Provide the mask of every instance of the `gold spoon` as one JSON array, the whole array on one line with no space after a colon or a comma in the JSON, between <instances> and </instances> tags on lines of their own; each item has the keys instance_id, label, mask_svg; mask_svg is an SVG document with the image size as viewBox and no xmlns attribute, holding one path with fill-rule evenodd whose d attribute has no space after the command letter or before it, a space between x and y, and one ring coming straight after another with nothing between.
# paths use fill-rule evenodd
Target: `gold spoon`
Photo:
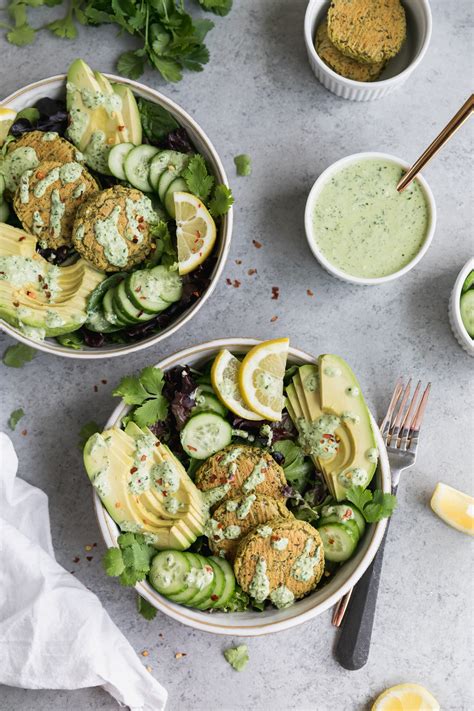
<instances>
[{"instance_id":1,"label":"gold spoon","mask_svg":"<svg viewBox=\"0 0 474 711\"><path fill-rule=\"evenodd\" d=\"M474 111L474 94L472 94L445 127L413 165L402 177L397 185L397 191L401 192L407 188L415 178L420 171L437 153L441 148L454 134L469 117Z\"/></svg>"}]
</instances>

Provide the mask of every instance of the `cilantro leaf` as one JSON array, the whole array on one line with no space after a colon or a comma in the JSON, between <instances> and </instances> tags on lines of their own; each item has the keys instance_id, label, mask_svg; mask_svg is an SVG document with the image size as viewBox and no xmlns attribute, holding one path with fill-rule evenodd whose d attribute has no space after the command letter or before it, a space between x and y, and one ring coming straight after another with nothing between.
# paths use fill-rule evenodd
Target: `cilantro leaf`
<instances>
[{"instance_id":1,"label":"cilantro leaf","mask_svg":"<svg viewBox=\"0 0 474 711\"><path fill-rule=\"evenodd\" d=\"M105 553L102 560L102 564L105 572L108 576L116 577L122 574L124 570L125 566L123 561L122 552L119 548L109 548Z\"/></svg>"},{"instance_id":2,"label":"cilantro leaf","mask_svg":"<svg viewBox=\"0 0 474 711\"><path fill-rule=\"evenodd\" d=\"M252 173L251 157L247 154L241 154L234 157L234 161L236 168L237 175L242 176L248 176Z\"/></svg>"},{"instance_id":3,"label":"cilantro leaf","mask_svg":"<svg viewBox=\"0 0 474 711\"><path fill-rule=\"evenodd\" d=\"M123 586L133 586L137 583L145 579L146 575L146 571L142 571L131 568L125 568L121 574L119 578L120 582Z\"/></svg>"},{"instance_id":4,"label":"cilantro leaf","mask_svg":"<svg viewBox=\"0 0 474 711\"><path fill-rule=\"evenodd\" d=\"M145 59L142 50L131 51L123 52L119 57L117 61L117 69L120 74L134 80L138 79L144 72Z\"/></svg>"},{"instance_id":5,"label":"cilantro leaf","mask_svg":"<svg viewBox=\"0 0 474 711\"><path fill-rule=\"evenodd\" d=\"M214 179L208 172L204 158L199 154L197 154L191 158L186 169L182 174L191 193L195 195L204 201L208 198L214 183Z\"/></svg>"},{"instance_id":6,"label":"cilantro leaf","mask_svg":"<svg viewBox=\"0 0 474 711\"><path fill-rule=\"evenodd\" d=\"M149 396L140 381L139 377L131 376L125 376L120 382L116 389L111 393L115 396L121 397L126 404L131 405L141 405Z\"/></svg>"},{"instance_id":7,"label":"cilantro leaf","mask_svg":"<svg viewBox=\"0 0 474 711\"><path fill-rule=\"evenodd\" d=\"M346 492L346 498L358 508L362 512L366 504L372 500L372 492L369 490L361 486L353 486Z\"/></svg>"},{"instance_id":8,"label":"cilantro leaf","mask_svg":"<svg viewBox=\"0 0 474 711\"><path fill-rule=\"evenodd\" d=\"M76 332L59 335L55 337L58 342L62 345L69 348L76 350L81 349L84 344L83 338L80 334Z\"/></svg>"},{"instance_id":9,"label":"cilantro leaf","mask_svg":"<svg viewBox=\"0 0 474 711\"><path fill-rule=\"evenodd\" d=\"M136 408L133 414L133 419L139 427L145 427L166 419L168 411L168 403L164 396L160 395L155 398L149 400L142 405Z\"/></svg>"},{"instance_id":10,"label":"cilantro leaf","mask_svg":"<svg viewBox=\"0 0 474 711\"><path fill-rule=\"evenodd\" d=\"M146 573L150 570L150 547L146 545L141 545L135 541L131 546L125 547L122 551L123 562L126 569L130 568L136 571L142 571Z\"/></svg>"},{"instance_id":11,"label":"cilantro leaf","mask_svg":"<svg viewBox=\"0 0 474 711\"><path fill-rule=\"evenodd\" d=\"M24 24L10 30L7 34L7 38L10 43L20 47L28 45L33 43L35 39L36 35L36 30L28 24Z\"/></svg>"},{"instance_id":12,"label":"cilantro leaf","mask_svg":"<svg viewBox=\"0 0 474 711\"><path fill-rule=\"evenodd\" d=\"M154 251L147 261L146 266L153 266L160 263L171 268L178 261L177 252L166 222L162 220L151 227L150 232L153 240L156 246Z\"/></svg>"},{"instance_id":13,"label":"cilantro leaf","mask_svg":"<svg viewBox=\"0 0 474 711\"><path fill-rule=\"evenodd\" d=\"M18 408L11 413L8 420L8 424L9 428L13 431L15 430L16 426L20 420L25 414L23 409L22 408Z\"/></svg>"},{"instance_id":14,"label":"cilantro leaf","mask_svg":"<svg viewBox=\"0 0 474 711\"><path fill-rule=\"evenodd\" d=\"M119 535L117 541L121 549L131 546L138 541L139 543L145 541L138 538L138 535L130 532L126 532Z\"/></svg>"},{"instance_id":15,"label":"cilantro leaf","mask_svg":"<svg viewBox=\"0 0 474 711\"><path fill-rule=\"evenodd\" d=\"M28 362L32 360L36 354L36 350L27 345L22 343L17 344L8 347L3 354L2 360L3 364L9 367L21 368Z\"/></svg>"},{"instance_id":16,"label":"cilantro leaf","mask_svg":"<svg viewBox=\"0 0 474 711\"><path fill-rule=\"evenodd\" d=\"M82 426L79 432L79 440L78 445L81 450L83 450L86 443L89 438L94 434L101 431L101 427L94 421L89 421Z\"/></svg>"},{"instance_id":17,"label":"cilantro leaf","mask_svg":"<svg viewBox=\"0 0 474 711\"><path fill-rule=\"evenodd\" d=\"M220 184L216 186L213 197L209 203L209 207L211 214L215 217L225 214L230 208L234 202L231 190L225 184Z\"/></svg>"},{"instance_id":18,"label":"cilantro leaf","mask_svg":"<svg viewBox=\"0 0 474 711\"><path fill-rule=\"evenodd\" d=\"M170 113L164 107L141 98L139 98L138 105L144 133L151 143L158 143L169 133L179 128L179 124Z\"/></svg>"},{"instance_id":19,"label":"cilantro leaf","mask_svg":"<svg viewBox=\"0 0 474 711\"><path fill-rule=\"evenodd\" d=\"M150 620L154 619L157 613L157 609L141 596L137 594L137 610L146 620Z\"/></svg>"},{"instance_id":20,"label":"cilantro leaf","mask_svg":"<svg viewBox=\"0 0 474 711\"><path fill-rule=\"evenodd\" d=\"M203 9L214 13L221 16L224 16L228 14L232 8L233 0L199 0L199 4L203 7Z\"/></svg>"},{"instance_id":21,"label":"cilantro leaf","mask_svg":"<svg viewBox=\"0 0 474 711\"><path fill-rule=\"evenodd\" d=\"M161 57L157 55L152 51L148 51L148 57L151 63L162 75L165 80L174 83L179 82L182 78L182 71L179 63L173 59Z\"/></svg>"},{"instance_id":22,"label":"cilantro leaf","mask_svg":"<svg viewBox=\"0 0 474 711\"><path fill-rule=\"evenodd\" d=\"M68 13L64 18L55 20L51 22L46 26L52 33L61 38L68 39L74 39L77 35L77 30L75 26L73 18L71 13Z\"/></svg>"},{"instance_id":23,"label":"cilantro leaf","mask_svg":"<svg viewBox=\"0 0 474 711\"><path fill-rule=\"evenodd\" d=\"M363 510L363 514L367 522L372 523L383 519L389 517L397 506L397 500L395 496L389 493L385 493L380 490L375 490L373 497L373 501L367 504L366 505Z\"/></svg>"},{"instance_id":24,"label":"cilantro leaf","mask_svg":"<svg viewBox=\"0 0 474 711\"><path fill-rule=\"evenodd\" d=\"M162 391L164 383L164 375L160 368L156 368L151 366L143 369L140 374L140 381L144 388L151 394L156 395L160 395Z\"/></svg>"},{"instance_id":25,"label":"cilantro leaf","mask_svg":"<svg viewBox=\"0 0 474 711\"><path fill-rule=\"evenodd\" d=\"M232 647L224 651L224 656L227 662L237 671L243 671L249 660L248 649L247 645L243 644L236 647Z\"/></svg>"}]
</instances>

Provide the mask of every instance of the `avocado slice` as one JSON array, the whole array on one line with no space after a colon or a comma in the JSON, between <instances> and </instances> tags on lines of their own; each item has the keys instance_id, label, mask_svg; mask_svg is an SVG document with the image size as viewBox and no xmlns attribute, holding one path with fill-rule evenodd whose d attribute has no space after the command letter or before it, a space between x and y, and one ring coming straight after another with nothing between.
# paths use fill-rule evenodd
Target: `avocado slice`
<instances>
[{"instance_id":1,"label":"avocado slice","mask_svg":"<svg viewBox=\"0 0 474 711\"><path fill-rule=\"evenodd\" d=\"M129 87L124 84L115 83L111 83L113 90L122 99L122 113L124 120L125 129L127 130L127 141L136 145L142 145L142 127L140 114L135 96Z\"/></svg>"},{"instance_id":2,"label":"avocado slice","mask_svg":"<svg viewBox=\"0 0 474 711\"><path fill-rule=\"evenodd\" d=\"M0 279L0 317L28 333L28 329L37 329L37 335L52 336L68 333L76 330L87 320L87 301L90 294L103 279L105 275L97 271L81 258L73 264L65 267L54 267L36 251L36 238L20 229L0 223L0 272L4 272ZM48 281L56 284L57 290L50 291L46 288Z\"/></svg>"},{"instance_id":3,"label":"avocado slice","mask_svg":"<svg viewBox=\"0 0 474 711\"><path fill-rule=\"evenodd\" d=\"M98 172L110 174L107 158L111 148L116 144L128 141L128 130L122 111L122 99L113 89L107 78L99 72L93 72L83 60L77 59L70 66L67 74L66 93L67 108L69 112L70 123L67 131L68 137L84 155L87 165Z\"/></svg>"}]
</instances>

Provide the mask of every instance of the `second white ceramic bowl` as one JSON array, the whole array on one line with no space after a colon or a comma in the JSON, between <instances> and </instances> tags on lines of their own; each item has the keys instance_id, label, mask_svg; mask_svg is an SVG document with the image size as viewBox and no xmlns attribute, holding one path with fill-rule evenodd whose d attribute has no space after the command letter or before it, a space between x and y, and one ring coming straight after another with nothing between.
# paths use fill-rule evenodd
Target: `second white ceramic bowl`
<instances>
[{"instance_id":1,"label":"second white ceramic bowl","mask_svg":"<svg viewBox=\"0 0 474 711\"><path fill-rule=\"evenodd\" d=\"M42 342L28 338L18 329L0 319L0 328L16 339L31 346L36 349L65 357L84 359L93 359L123 356L159 343L183 327L201 308L214 291L225 264L230 248L233 220L233 208L222 218L215 252L217 260L211 275L209 285L200 298L158 333L146 337L134 343L120 344L111 344L98 348L85 347L76 350L62 346L51 337ZM226 173L216 150L206 134L193 118L174 102L159 92L135 81L118 76L105 74L111 81L129 86L135 95L162 106L169 111L180 125L186 129L194 146L204 157L208 163L217 183L228 184ZM19 111L24 108L34 105L39 99L47 96L54 99L64 97L66 75L62 74L44 79L24 87L2 100L1 104Z\"/></svg>"},{"instance_id":2,"label":"second white ceramic bowl","mask_svg":"<svg viewBox=\"0 0 474 711\"><path fill-rule=\"evenodd\" d=\"M450 324L454 335L456 339L461 346L469 355L474 356L474 341L469 335L462 320L460 310L460 300L463 284L468 275L474 268L474 258L470 258L460 272L457 278L451 293L448 312Z\"/></svg>"},{"instance_id":3,"label":"second white ceramic bowl","mask_svg":"<svg viewBox=\"0 0 474 711\"><path fill-rule=\"evenodd\" d=\"M258 636L288 629L311 619L333 606L347 592L357 583L372 561L382 541L387 524L387 519L369 525L354 557L342 566L328 584L286 609L268 609L262 612L225 613L219 612L208 613L176 604L157 593L147 581L136 585L136 591L161 612L184 624L200 630L223 635ZM180 364L198 368L217 355L218 351L225 348L235 353L244 353L259 342L253 339L233 338L212 341L183 350L161 361L156 365L165 371ZM116 546L120 530L102 505L99 496L94 492L94 505L101 533L108 547ZM376 476L376 486L386 492L391 492L390 469L385 447L377 425L372 417L372 423L380 456ZM289 348L289 363L298 365L316 362L314 357L300 350ZM121 420L130 408L122 403L116 407L105 427L119 426Z\"/></svg>"},{"instance_id":4,"label":"second white ceramic bowl","mask_svg":"<svg viewBox=\"0 0 474 711\"><path fill-rule=\"evenodd\" d=\"M382 159L396 163L406 171L410 167L406 162L390 154L375 152L362 152L347 156L330 165L318 178L314 184L307 198L304 220L306 237L310 248L316 258L326 271L340 280L361 285L375 285L385 283L402 276L412 269L425 255L432 241L436 226L436 207L434 197L426 180L419 174L417 178L426 196L430 213L430 220L425 240L418 254L403 268L389 275L375 278L365 278L351 275L341 270L326 259L320 250L314 238L312 219L315 201L325 184L331 177L350 164L366 159Z\"/></svg>"},{"instance_id":5,"label":"second white ceramic bowl","mask_svg":"<svg viewBox=\"0 0 474 711\"><path fill-rule=\"evenodd\" d=\"M314 42L316 30L326 13L330 3L326 0L310 0L306 12L304 26L304 35L307 52L310 65L316 77L326 88L338 96L347 99L357 101L367 101L382 98L402 86L421 62L428 48L431 39L432 25L432 18L430 6L428 0L403 0L407 18L407 37L399 54L388 62L379 79L373 82L360 82L345 78L338 74L325 64L316 51Z\"/></svg>"}]
</instances>

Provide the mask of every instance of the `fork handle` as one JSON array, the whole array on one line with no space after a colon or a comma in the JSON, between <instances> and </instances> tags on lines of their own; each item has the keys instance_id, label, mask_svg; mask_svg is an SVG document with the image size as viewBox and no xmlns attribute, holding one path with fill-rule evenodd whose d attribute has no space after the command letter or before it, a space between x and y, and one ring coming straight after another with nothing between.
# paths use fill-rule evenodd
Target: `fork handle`
<instances>
[{"instance_id":1,"label":"fork handle","mask_svg":"<svg viewBox=\"0 0 474 711\"><path fill-rule=\"evenodd\" d=\"M336 646L335 653L336 659L347 670L357 670L363 667L368 660L374 620L385 545L391 518L389 518L383 540L373 561L362 577L353 589L341 628L340 636ZM396 487L392 487L392 493L396 493Z\"/></svg>"}]
</instances>

